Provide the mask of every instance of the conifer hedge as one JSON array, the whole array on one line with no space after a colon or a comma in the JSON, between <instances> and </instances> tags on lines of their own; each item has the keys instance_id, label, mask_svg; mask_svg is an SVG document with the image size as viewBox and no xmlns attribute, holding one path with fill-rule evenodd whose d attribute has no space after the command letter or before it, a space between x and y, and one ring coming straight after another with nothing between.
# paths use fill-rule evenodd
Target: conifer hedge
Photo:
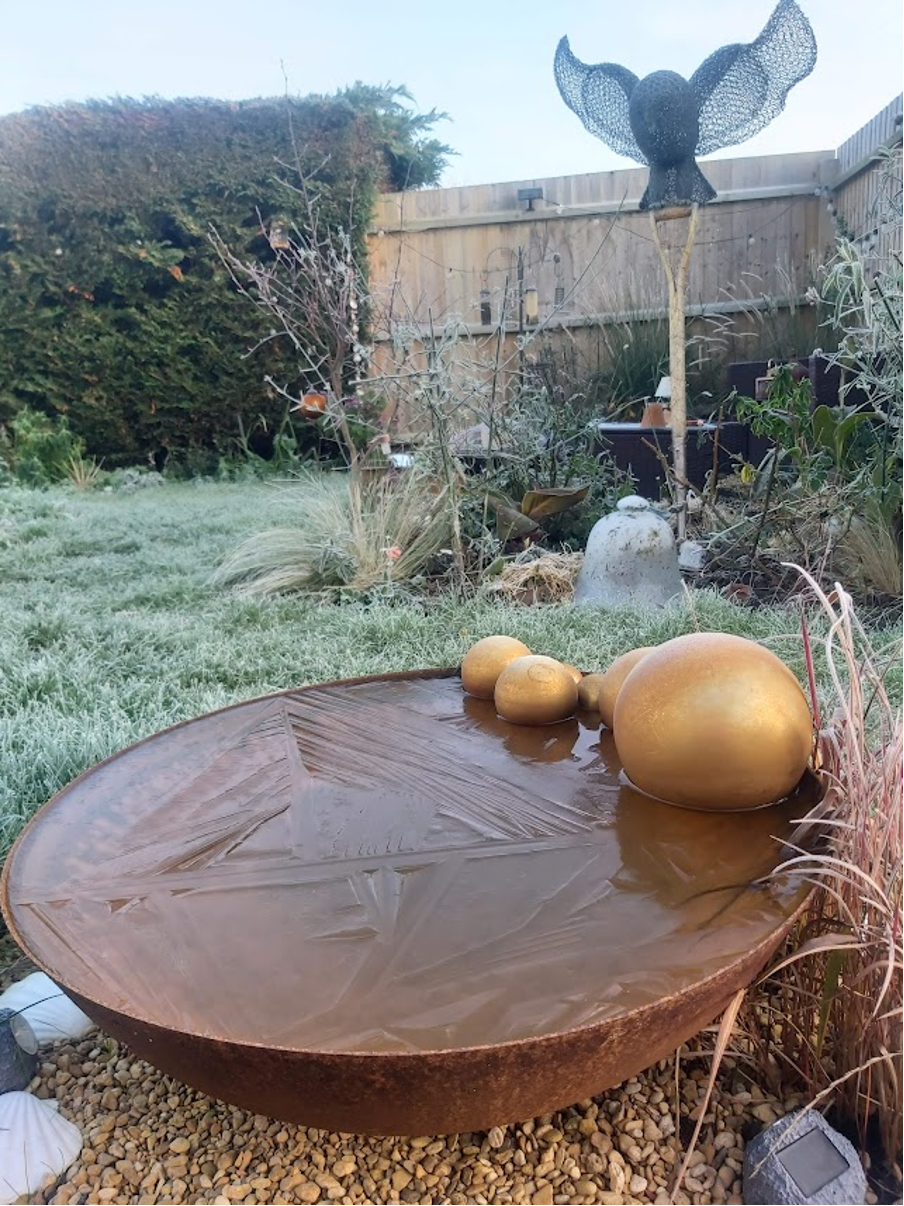
<instances>
[{"instance_id":1,"label":"conifer hedge","mask_svg":"<svg viewBox=\"0 0 904 1206\"><path fill-rule=\"evenodd\" d=\"M437 115L409 115L395 100L401 90L357 87L331 97L265 99L233 103L210 100L119 100L33 109L0 119L0 424L8 422L23 405L67 417L71 427L108 466L167 456L188 461L228 449L242 422L247 431L260 415L274 423L285 406L263 383L265 374L290 382L294 372L289 349L272 340L252 356L243 355L265 332L253 306L237 295L207 236L212 224L238 254L271 255L260 220L294 220L296 201L284 182L292 177L297 156L306 175L316 179L331 220L352 226L361 244L377 189L407 182L434 183L448 148L424 136Z\"/></svg>"}]
</instances>

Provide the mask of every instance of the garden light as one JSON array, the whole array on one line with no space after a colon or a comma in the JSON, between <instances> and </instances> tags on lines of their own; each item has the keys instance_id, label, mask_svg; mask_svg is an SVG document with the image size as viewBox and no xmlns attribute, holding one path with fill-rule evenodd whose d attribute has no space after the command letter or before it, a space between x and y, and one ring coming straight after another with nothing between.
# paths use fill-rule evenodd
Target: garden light
<instances>
[{"instance_id":1,"label":"garden light","mask_svg":"<svg viewBox=\"0 0 904 1206\"><path fill-rule=\"evenodd\" d=\"M524 290L523 297L525 318L528 323L537 323L539 312L539 295L537 287L529 287Z\"/></svg>"}]
</instances>

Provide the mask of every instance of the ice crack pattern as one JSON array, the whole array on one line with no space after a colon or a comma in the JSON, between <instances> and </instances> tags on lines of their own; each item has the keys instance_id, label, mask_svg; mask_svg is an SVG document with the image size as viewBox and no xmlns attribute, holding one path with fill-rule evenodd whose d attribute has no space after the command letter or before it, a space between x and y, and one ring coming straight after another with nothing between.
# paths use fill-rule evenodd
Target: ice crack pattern
<instances>
[{"instance_id":1,"label":"ice crack pattern","mask_svg":"<svg viewBox=\"0 0 904 1206\"><path fill-rule=\"evenodd\" d=\"M798 898L754 883L776 865L800 803L739 815L692 814L643 798L622 783L613 741L588 716L543 729L519 728L497 719L491 703L465 697L456 675L428 673L295 690L210 714L154 736L95 768L65 789L26 831L9 869L8 896L17 928L50 972L89 998L164 1026L213 1037L296 1049L375 1052L447 1049L536 1036L604 1020L679 990L737 958L779 926Z\"/></svg>"}]
</instances>

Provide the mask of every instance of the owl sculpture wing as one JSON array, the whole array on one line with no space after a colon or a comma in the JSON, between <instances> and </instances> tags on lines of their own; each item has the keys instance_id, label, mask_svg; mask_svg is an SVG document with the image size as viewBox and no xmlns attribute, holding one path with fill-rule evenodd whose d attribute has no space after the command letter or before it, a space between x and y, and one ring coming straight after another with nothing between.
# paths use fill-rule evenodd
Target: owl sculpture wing
<instances>
[{"instance_id":1,"label":"owl sculpture wing","mask_svg":"<svg viewBox=\"0 0 904 1206\"><path fill-rule=\"evenodd\" d=\"M629 103L631 93L638 82L638 77L625 67L608 63L589 65L582 62L571 52L568 38L563 36L557 47L554 66L556 81L560 92L567 105L580 119L588 130L618 153L643 164L649 162L636 143L629 119Z\"/></svg>"},{"instance_id":2,"label":"owl sculpture wing","mask_svg":"<svg viewBox=\"0 0 904 1206\"><path fill-rule=\"evenodd\" d=\"M698 98L700 132L695 155L703 156L723 147L742 142L761 130L783 110L788 91L812 71L816 60L816 42L811 26L795 0L781 0L762 32L751 44L735 44L724 46L707 58L689 80Z\"/></svg>"}]
</instances>

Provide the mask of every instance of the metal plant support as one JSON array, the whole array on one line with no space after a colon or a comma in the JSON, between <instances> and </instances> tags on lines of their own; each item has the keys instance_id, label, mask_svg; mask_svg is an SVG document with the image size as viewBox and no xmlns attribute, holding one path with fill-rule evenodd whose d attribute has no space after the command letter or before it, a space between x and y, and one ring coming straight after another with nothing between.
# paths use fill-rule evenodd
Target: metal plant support
<instances>
[{"instance_id":1,"label":"metal plant support","mask_svg":"<svg viewBox=\"0 0 904 1206\"><path fill-rule=\"evenodd\" d=\"M649 179L639 209L650 211L652 230L668 285L673 458L680 537L684 535L686 520L685 436L686 432L685 301L688 270L698 223L698 206L714 199L717 193L696 164L696 157L744 141L763 129L783 108L789 90L811 72L816 60L816 42L811 26L795 0L781 0L761 33L751 44L726 44L707 58L688 81L673 71L657 71L641 80L628 69L613 63L586 65L572 53L567 37L562 37L555 55L555 77L562 97L588 130L617 152L649 167ZM687 234L676 268L659 232L663 220L688 218Z\"/></svg>"}]
</instances>

